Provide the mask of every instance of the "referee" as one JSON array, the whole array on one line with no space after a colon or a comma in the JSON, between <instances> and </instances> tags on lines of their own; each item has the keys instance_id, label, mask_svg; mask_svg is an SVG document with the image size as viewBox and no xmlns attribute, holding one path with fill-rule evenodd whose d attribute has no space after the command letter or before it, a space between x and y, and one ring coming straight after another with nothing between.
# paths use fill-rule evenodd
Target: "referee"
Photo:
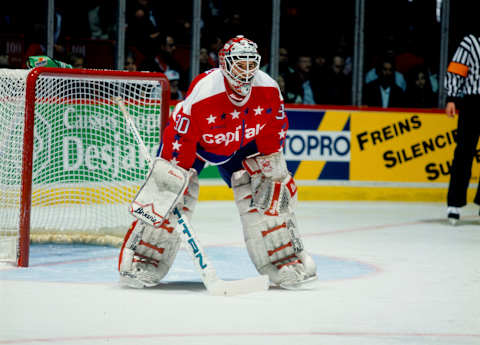
<instances>
[{"instance_id":1,"label":"referee","mask_svg":"<svg viewBox=\"0 0 480 345\"><path fill-rule=\"evenodd\" d=\"M480 37L471 34L464 37L457 49L448 67L445 83L447 94L446 115L453 118L459 108L458 126L455 151L450 174L450 180L447 197L447 216L451 224L455 225L460 218L459 208L467 205L467 191L471 174L473 159L476 153L476 149L480 133ZM480 206L480 182L473 202Z\"/></svg>"}]
</instances>

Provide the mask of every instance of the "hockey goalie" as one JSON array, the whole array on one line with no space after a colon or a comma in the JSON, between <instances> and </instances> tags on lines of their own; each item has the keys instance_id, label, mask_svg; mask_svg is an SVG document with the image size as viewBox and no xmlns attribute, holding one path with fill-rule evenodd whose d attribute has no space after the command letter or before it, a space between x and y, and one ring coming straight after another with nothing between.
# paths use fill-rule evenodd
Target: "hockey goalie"
<instances>
[{"instance_id":1,"label":"hockey goalie","mask_svg":"<svg viewBox=\"0 0 480 345\"><path fill-rule=\"evenodd\" d=\"M148 287L158 285L168 272L175 258L181 242L180 234L175 229L177 221L172 212L176 208L182 209L188 219L192 216L198 196L199 186L197 176L207 164L217 166L222 177L234 193L235 202L241 219L246 246L250 257L258 272L269 277L270 284L289 289L298 288L316 279L316 264L304 247L295 216L297 189L294 181L288 170L282 152L288 128L288 120L284 110L283 98L276 82L259 68L261 59L255 43L241 35L228 41L219 52L219 68L212 69L196 77L190 86L185 100L177 105L165 130L156 160L143 186L133 202L131 212L138 218L126 234L119 258L119 268L121 280L124 284L134 287Z\"/></svg>"}]
</instances>

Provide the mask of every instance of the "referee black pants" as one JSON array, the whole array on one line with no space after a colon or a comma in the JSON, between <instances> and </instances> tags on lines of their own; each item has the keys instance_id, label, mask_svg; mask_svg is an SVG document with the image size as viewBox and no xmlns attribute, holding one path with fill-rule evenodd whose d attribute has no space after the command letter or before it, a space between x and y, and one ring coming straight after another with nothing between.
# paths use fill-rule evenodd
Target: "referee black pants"
<instances>
[{"instance_id":1,"label":"referee black pants","mask_svg":"<svg viewBox=\"0 0 480 345\"><path fill-rule=\"evenodd\" d=\"M480 152L477 153L476 149L480 134L480 96L465 96L463 100L463 105L459 110L457 138L457 145L454 152L454 156L450 173L450 180L447 197L447 202L448 206L461 207L467 205L467 190L469 185L469 181L471 177L472 165L475 156L475 162L477 165L480 158ZM476 204L480 205L480 181L476 193L474 200Z\"/></svg>"}]
</instances>

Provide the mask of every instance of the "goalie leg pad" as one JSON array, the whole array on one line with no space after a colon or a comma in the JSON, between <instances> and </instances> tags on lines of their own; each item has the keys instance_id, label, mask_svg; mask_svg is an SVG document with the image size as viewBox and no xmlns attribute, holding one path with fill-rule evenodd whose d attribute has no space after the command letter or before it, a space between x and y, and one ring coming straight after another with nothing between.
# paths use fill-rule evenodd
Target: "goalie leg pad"
<instances>
[{"instance_id":1,"label":"goalie leg pad","mask_svg":"<svg viewBox=\"0 0 480 345\"><path fill-rule=\"evenodd\" d=\"M159 284L160 282L168 272L175 258L181 243L181 239L179 233L174 230L177 223L171 224L166 222L161 228L157 229L139 220L135 220L126 235L119 257L119 265L120 279L122 283L128 286L136 288L151 287ZM172 223L175 222L172 215Z\"/></svg>"},{"instance_id":2,"label":"goalie leg pad","mask_svg":"<svg viewBox=\"0 0 480 345\"><path fill-rule=\"evenodd\" d=\"M234 193L236 205L239 210L246 244L249 255L259 273L268 275L272 283L287 288L297 286L316 278L316 264L308 253L304 250L303 243L299 234L294 212L283 213L276 216L269 216L259 211L252 201L252 189L250 185L250 175L243 170L232 174L232 186Z\"/></svg>"},{"instance_id":3,"label":"goalie leg pad","mask_svg":"<svg viewBox=\"0 0 480 345\"><path fill-rule=\"evenodd\" d=\"M172 212L158 229L140 220L135 220L126 235L124 241L119 258L119 263L120 281L125 285L136 288L150 287L158 285L168 272L173 263L177 253L181 244L181 236L179 232L175 230L177 223L177 218ZM198 177L195 171L191 171L191 175L188 187L185 192L181 201L177 206L182 208L186 216L190 219L195 208L198 199L199 189Z\"/></svg>"}]
</instances>

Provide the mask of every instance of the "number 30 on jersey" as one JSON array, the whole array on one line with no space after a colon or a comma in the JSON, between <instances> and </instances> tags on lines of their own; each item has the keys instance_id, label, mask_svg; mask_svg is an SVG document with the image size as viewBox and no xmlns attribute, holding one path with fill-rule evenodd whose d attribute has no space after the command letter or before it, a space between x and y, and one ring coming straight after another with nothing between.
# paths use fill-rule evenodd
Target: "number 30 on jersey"
<instances>
[{"instance_id":1,"label":"number 30 on jersey","mask_svg":"<svg viewBox=\"0 0 480 345\"><path fill-rule=\"evenodd\" d=\"M188 117L178 116L177 116L174 128L178 133L183 134L187 133L190 124L190 120Z\"/></svg>"}]
</instances>

